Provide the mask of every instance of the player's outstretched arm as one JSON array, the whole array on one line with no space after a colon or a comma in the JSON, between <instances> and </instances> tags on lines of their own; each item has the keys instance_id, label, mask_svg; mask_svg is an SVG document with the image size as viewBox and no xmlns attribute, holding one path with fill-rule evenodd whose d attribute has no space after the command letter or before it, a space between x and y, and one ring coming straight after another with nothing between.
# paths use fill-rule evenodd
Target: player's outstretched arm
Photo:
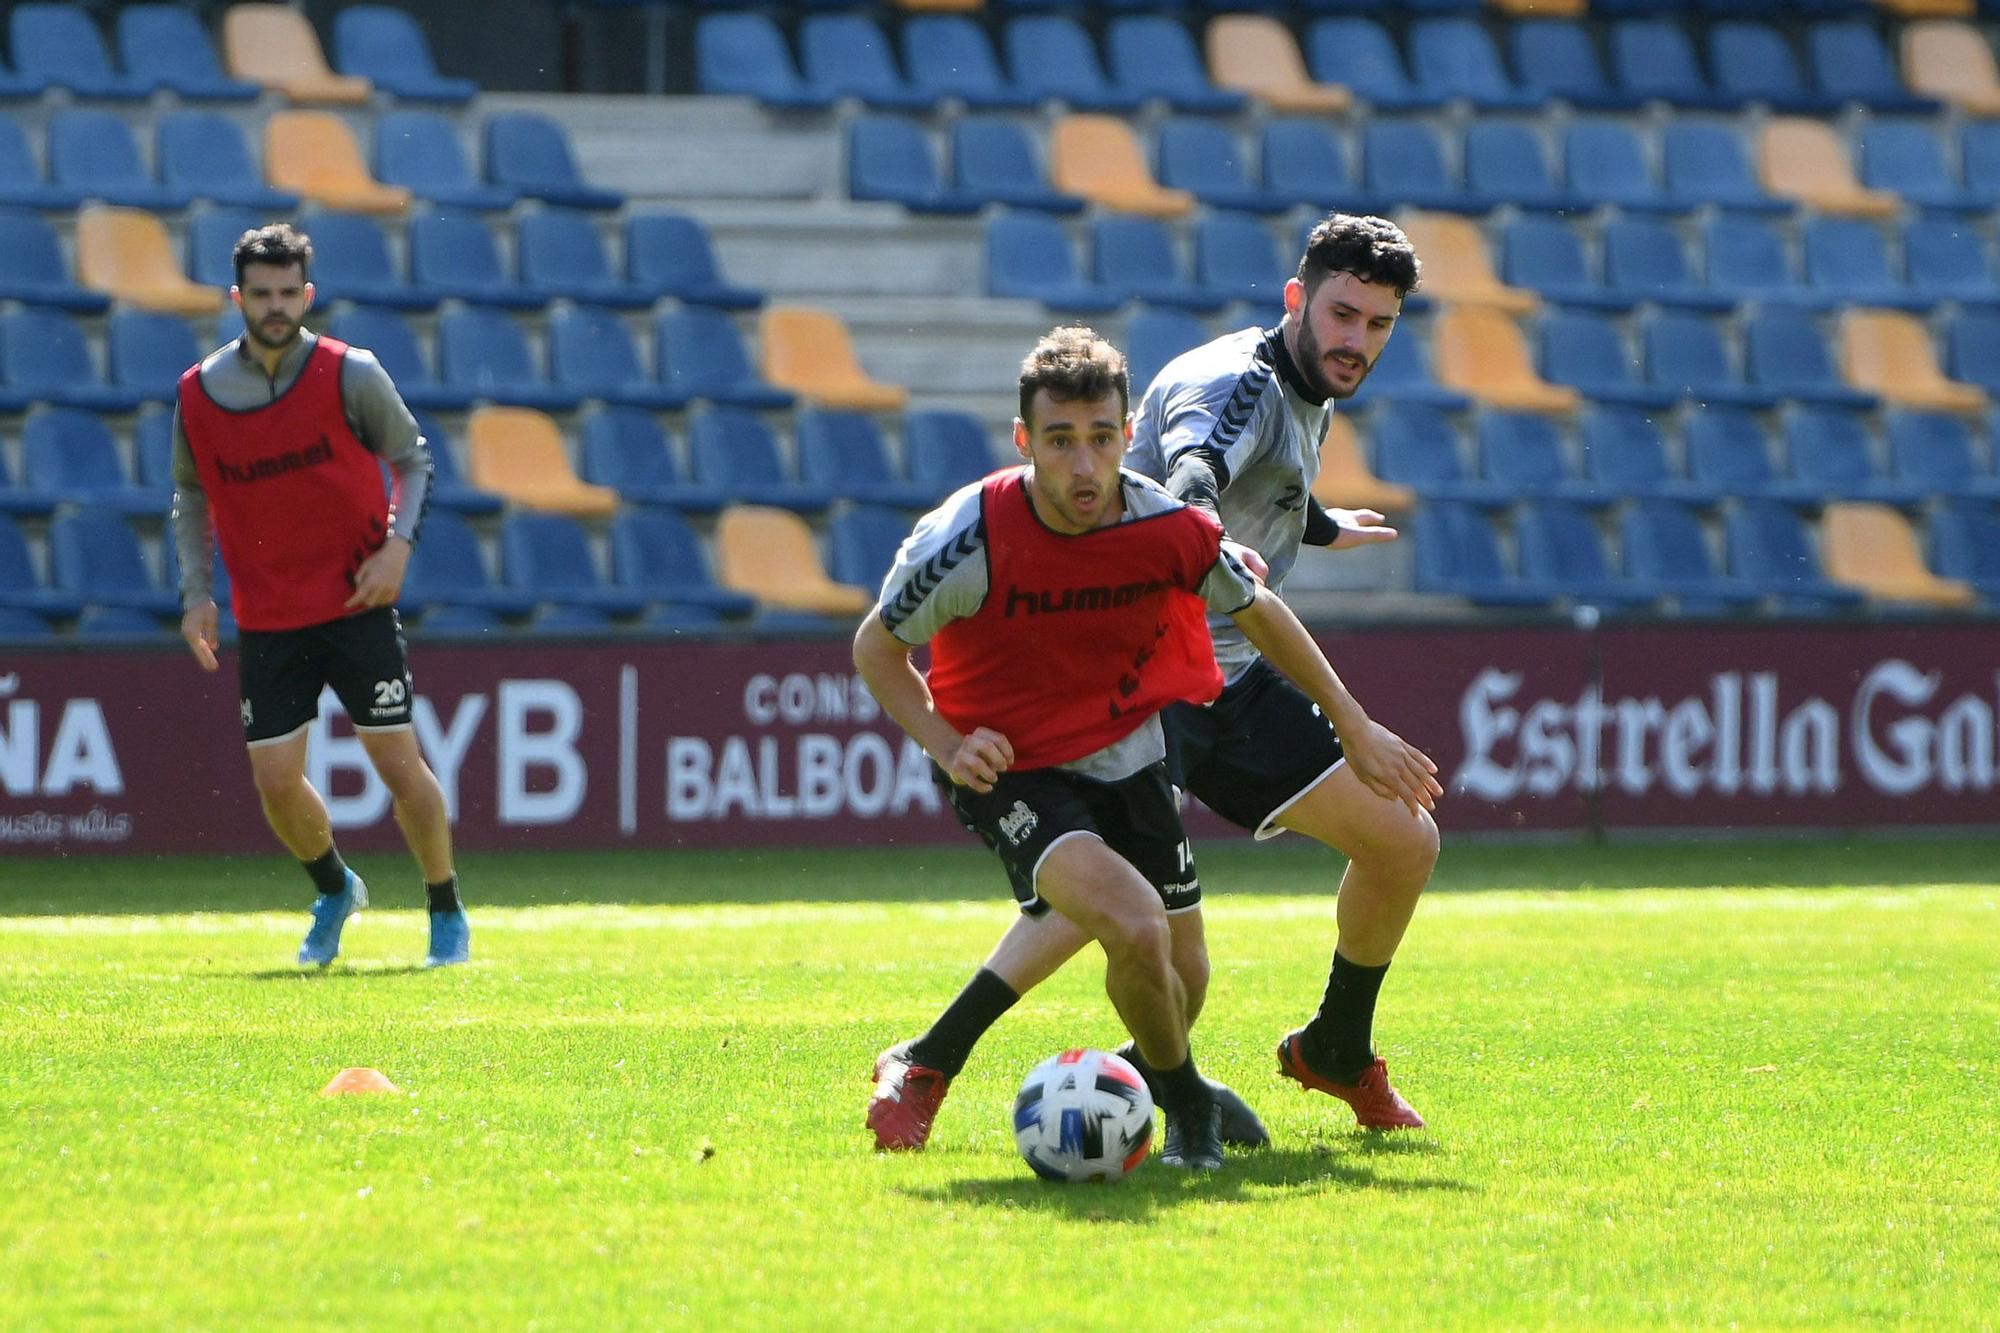
<instances>
[{"instance_id":1,"label":"player's outstretched arm","mask_svg":"<svg viewBox=\"0 0 2000 1333\"><path fill-rule=\"evenodd\" d=\"M1290 608L1278 597L1260 586L1254 601L1232 618L1269 662L1301 688L1334 724L1349 765L1365 785L1382 797L1404 803L1414 814L1420 807L1431 810L1444 791L1435 776L1437 765L1418 749L1369 719Z\"/></svg>"},{"instance_id":2,"label":"player's outstretched arm","mask_svg":"<svg viewBox=\"0 0 2000 1333\"><path fill-rule=\"evenodd\" d=\"M181 634L204 671L214 672L219 668L216 653L219 613L216 605L211 599L185 610L181 624Z\"/></svg>"},{"instance_id":3,"label":"player's outstretched arm","mask_svg":"<svg viewBox=\"0 0 2000 1333\"><path fill-rule=\"evenodd\" d=\"M1369 509L1326 509L1309 496L1303 543L1334 549L1344 549L1396 540L1399 534L1397 529L1386 524L1385 514Z\"/></svg>"},{"instance_id":4,"label":"player's outstretched arm","mask_svg":"<svg viewBox=\"0 0 2000 1333\"><path fill-rule=\"evenodd\" d=\"M877 614L869 613L855 635L852 659L873 697L896 722L925 749L954 782L982 793L991 790L994 780L1013 763L1013 753L1007 737L989 728L977 728L969 735L962 734L938 713L927 684L910 660L911 648L888 631Z\"/></svg>"}]
</instances>

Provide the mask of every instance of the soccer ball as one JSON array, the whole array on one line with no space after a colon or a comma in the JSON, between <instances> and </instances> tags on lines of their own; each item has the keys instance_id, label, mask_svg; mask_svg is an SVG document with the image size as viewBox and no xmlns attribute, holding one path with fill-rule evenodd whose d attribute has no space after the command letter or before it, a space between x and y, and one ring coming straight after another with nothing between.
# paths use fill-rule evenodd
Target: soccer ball
<instances>
[{"instance_id":1,"label":"soccer ball","mask_svg":"<svg viewBox=\"0 0 2000 1333\"><path fill-rule=\"evenodd\" d=\"M1031 1168L1045 1180L1115 1182L1140 1165L1150 1149L1154 1123L1152 1098L1140 1073L1121 1056L1095 1049L1071 1049L1046 1059L1027 1075L1016 1098L1013 1119L1017 1147Z\"/></svg>"}]
</instances>

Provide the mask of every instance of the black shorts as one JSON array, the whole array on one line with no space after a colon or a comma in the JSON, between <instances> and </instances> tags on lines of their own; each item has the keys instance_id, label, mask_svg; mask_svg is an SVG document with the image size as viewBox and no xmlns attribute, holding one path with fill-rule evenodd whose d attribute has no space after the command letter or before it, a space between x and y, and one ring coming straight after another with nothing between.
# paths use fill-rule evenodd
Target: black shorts
<instances>
[{"instance_id":1,"label":"black shorts","mask_svg":"<svg viewBox=\"0 0 2000 1333\"><path fill-rule=\"evenodd\" d=\"M1344 750L1334 729L1310 698L1261 658L1210 705L1175 704L1163 711L1170 773L1175 784L1230 821L1255 832L1260 839L1278 834L1273 818L1343 762Z\"/></svg>"},{"instance_id":2,"label":"black shorts","mask_svg":"<svg viewBox=\"0 0 2000 1333\"><path fill-rule=\"evenodd\" d=\"M1200 904L1200 889L1190 849L1164 763L1155 763L1124 779L1108 783L1055 767L1002 773L991 791L984 794L954 783L933 764L934 775L962 824L1000 855L1021 910L1036 917L1050 910L1036 890L1036 873L1047 852L1068 834L1093 834L1133 865L1159 893L1169 914L1191 910Z\"/></svg>"},{"instance_id":3,"label":"black shorts","mask_svg":"<svg viewBox=\"0 0 2000 1333\"><path fill-rule=\"evenodd\" d=\"M412 684L399 620L393 607L381 607L354 616L288 631L240 631L239 672L242 715L246 744L255 745L286 738L314 720L322 687L331 686L359 731L395 729L411 725Z\"/></svg>"}]
</instances>

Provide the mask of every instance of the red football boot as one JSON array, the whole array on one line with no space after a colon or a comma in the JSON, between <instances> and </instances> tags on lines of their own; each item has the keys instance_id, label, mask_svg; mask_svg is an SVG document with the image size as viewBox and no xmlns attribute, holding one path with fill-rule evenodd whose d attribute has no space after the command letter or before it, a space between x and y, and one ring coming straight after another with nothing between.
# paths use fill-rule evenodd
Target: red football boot
<instances>
[{"instance_id":1,"label":"red football boot","mask_svg":"<svg viewBox=\"0 0 2000 1333\"><path fill-rule=\"evenodd\" d=\"M1337 1082L1313 1070L1306 1062L1302 1041L1303 1029L1288 1034L1277 1047L1279 1072L1308 1089L1322 1092L1345 1101L1353 1109L1359 1126L1376 1129L1421 1128L1426 1123L1389 1082L1384 1061L1379 1055L1364 1069L1355 1083Z\"/></svg>"},{"instance_id":2,"label":"red football boot","mask_svg":"<svg viewBox=\"0 0 2000 1333\"><path fill-rule=\"evenodd\" d=\"M880 1053L874 1067L875 1087L867 1107L866 1122L875 1135L878 1151L922 1151L949 1086L949 1077L940 1071L910 1060L908 1043L900 1043Z\"/></svg>"}]
</instances>

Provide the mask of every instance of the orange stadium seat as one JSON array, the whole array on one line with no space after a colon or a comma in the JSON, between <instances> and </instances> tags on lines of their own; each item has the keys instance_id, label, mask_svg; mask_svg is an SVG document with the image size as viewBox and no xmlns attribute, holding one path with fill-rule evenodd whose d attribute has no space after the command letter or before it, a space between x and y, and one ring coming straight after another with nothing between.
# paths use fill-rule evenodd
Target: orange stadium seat
<instances>
[{"instance_id":1,"label":"orange stadium seat","mask_svg":"<svg viewBox=\"0 0 2000 1333\"><path fill-rule=\"evenodd\" d=\"M76 246L78 274L82 285L143 309L188 316L211 316L222 308L225 294L217 288L191 282L181 270L165 227L159 218L147 210L102 206L85 206L76 217Z\"/></svg>"},{"instance_id":2,"label":"orange stadium seat","mask_svg":"<svg viewBox=\"0 0 2000 1333\"><path fill-rule=\"evenodd\" d=\"M1409 486L1383 480L1374 474L1359 443L1351 418L1337 412L1331 419L1320 449L1320 468L1312 487L1312 495L1325 507L1372 509L1386 513L1405 512L1415 506L1416 494Z\"/></svg>"},{"instance_id":3,"label":"orange stadium seat","mask_svg":"<svg viewBox=\"0 0 2000 1333\"><path fill-rule=\"evenodd\" d=\"M1581 400L1576 390L1543 381L1533 366L1522 332L1509 315L1490 306L1447 306L1435 320L1432 360L1441 383L1474 398L1485 406L1515 411L1562 413L1574 410Z\"/></svg>"},{"instance_id":4,"label":"orange stadium seat","mask_svg":"<svg viewBox=\"0 0 2000 1333\"><path fill-rule=\"evenodd\" d=\"M1490 7L1512 18L1553 18L1582 19L1587 13L1587 0L1489 0Z\"/></svg>"},{"instance_id":5,"label":"orange stadium seat","mask_svg":"<svg viewBox=\"0 0 2000 1333\"><path fill-rule=\"evenodd\" d=\"M378 182L367 170L361 152L345 123L332 113L294 110L274 113L265 125L265 158L267 179L275 187L295 193L339 212L400 213L407 208L412 198L410 190Z\"/></svg>"},{"instance_id":6,"label":"orange stadium seat","mask_svg":"<svg viewBox=\"0 0 2000 1333\"><path fill-rule=\"evenodd\" d=\"M1977 11L1975 0L1875 0L1877 7L1893 18L1907 20L1936 19L1972 19Z\"/></svg>"},{"instance_id":7,"label":"orange stadium seat","mask_svg":"<svg viewBox=\"0 0 2000 1333\"><path fill-rule=\"evenodd\" d=\"M1290 30L1272 16L1248 14L1226 14L1211 20L1206 33L1205 44L1211 77L1218 87L1239 91L1260 100L1278 111L1290 113L1340 113L1352 108L1353 94L1342 85L1314 82Z\"/></svg>"},{"instance_id":8,"label":"orange stadium seat","mask_svg":"<svg viewBox=\"0 0 2000 1333\"><path fill-rule=\"evenodd\" d=\"M242 3L231 6L224 16L223 37L226 59L231 76L280 92L293 102L366 104L373 90L367 78L337 74L329 66L317 34L304 14L287 5L275 3Z\"/></svg>"},{"instance_id":9,"label":"orange stadium seat","mask_svg":"<svg viewBox=\"0 0 2000 1333\"><path fill-rule=\"evenodd\" d=\"M571 466L560 429L551 417L534 409L483 405L468 415L465 438L468 457L468 481L476 488L496 492L515 505L583 517L609 516L617 510L619 501L615 489L583 482Z\"/></svg>"},{"instance_id":10,"label":"orange stadium seat","mask_svg":"<svg viewBox=\"0 0 2000 1333\"><path fill-rule=\"evenodd\" d=\"M1050 182L1058 192L1079 196L1112 211L1167 218L1180 217L1194 211L1195 197L1186 191L1161 187L1155 180L1131 127L1123 120L1103 115L1068 115L1057 121L1050 135Z\"/></svg>"},{"instance_id":11,"label":"orange stadium seat","mask_svg":"<svg viewBox=\"0 0 2000 1333\"><path fill-rule=\"evenodd\" d=\"M834 312L810 307L776 306L766 309L760 320L760 357L765 377L773 384L824 406L857 411L900 411L908 405L908 389L872 379L860 365L846 326Z\"/></svg>"},{"instance_id":12,"label":"orange stadium seat","mask_svg":"<svg viewBox=\"0 0 2000 1333\"><path fill-rule=\"evenodd\" d=\"M1924 563L1916 534L1907 519L1895 509L1882 504L1846 502L1827 505L1822 519L1823 555L1827 574L1833 581L1858 588L1874 600L1925 604L1934 607L1969 607L1977 598L1969 584L1934 574Z\"/></svg>"},{"instance_id":13,"label":"orange stadium seat","mask_svg":"<svg viewBox=\"0 0 2000 1333\"><path fill-rule=\"evenodd\" d=\"M1985 409L1987 396L1978 386L1948 379L1941 370L1925 326L1909 314L1890 310L1849 309L1840 317L1840 369L1851 385L1875 394L1896 406L1948 412L1975 412Z\"/></svg>"},{"instance_id":14,"label":"orange stadium seat","mask_svg":"<svg viewBox=\"0 0 2000 1333\"><path fill-rule=\"evenodd\" d=\"M867 610L872 600L866 589L833 581L827 574L806 521L788 510L756 505L733 505L721 512L716 529L716 566L718 579L725 587L750 595L767 607L835 616L856 616Z\"/></svg>"},{"instance_id":15,"label":"orange stadium seat","mask_svg":"<svg viewBox=\"0 0 2000 1333\"><path fill-rule=\"evenodd\" d=\"M1865 187L1856 179L1848 150L1835 129L1823 122L1799 117L1774 117L1763 126L1758 139L1759 181L1771 195L1796 200L1820 212L1871 218L1893 217L1897 212L1901 200L1894 194Z\"/></svg>"},{"instance_id":16,"label":"orange stadium seat","mask_svg":"<svg viewBox=\"0 0 2000 1333\"><path fill-rule=\"evenodd\" d=\"M1442 213L1412 213L1397 219L1422 258L1424 293L1434 299L1451 305L1486 305L1517 315L1533 313L1540 304L1535 293L1504 284L1492 266L1480 226L1467 218Z\"/></svg>"},{"instance_id":17,"label":"orange stadium seat","mask_svg":"<svg viewBox=\"0 0 2000 1333\"><path fill-rule=\"evenodd\" d=\"M2000 115L2000 74L1992 49L1983 33L1971 25L1946 20L1910 23L1901 30L1902 77L1912 91L1949 102L1968 114L1983 116Z\"/></svg>"}]
</instances>

